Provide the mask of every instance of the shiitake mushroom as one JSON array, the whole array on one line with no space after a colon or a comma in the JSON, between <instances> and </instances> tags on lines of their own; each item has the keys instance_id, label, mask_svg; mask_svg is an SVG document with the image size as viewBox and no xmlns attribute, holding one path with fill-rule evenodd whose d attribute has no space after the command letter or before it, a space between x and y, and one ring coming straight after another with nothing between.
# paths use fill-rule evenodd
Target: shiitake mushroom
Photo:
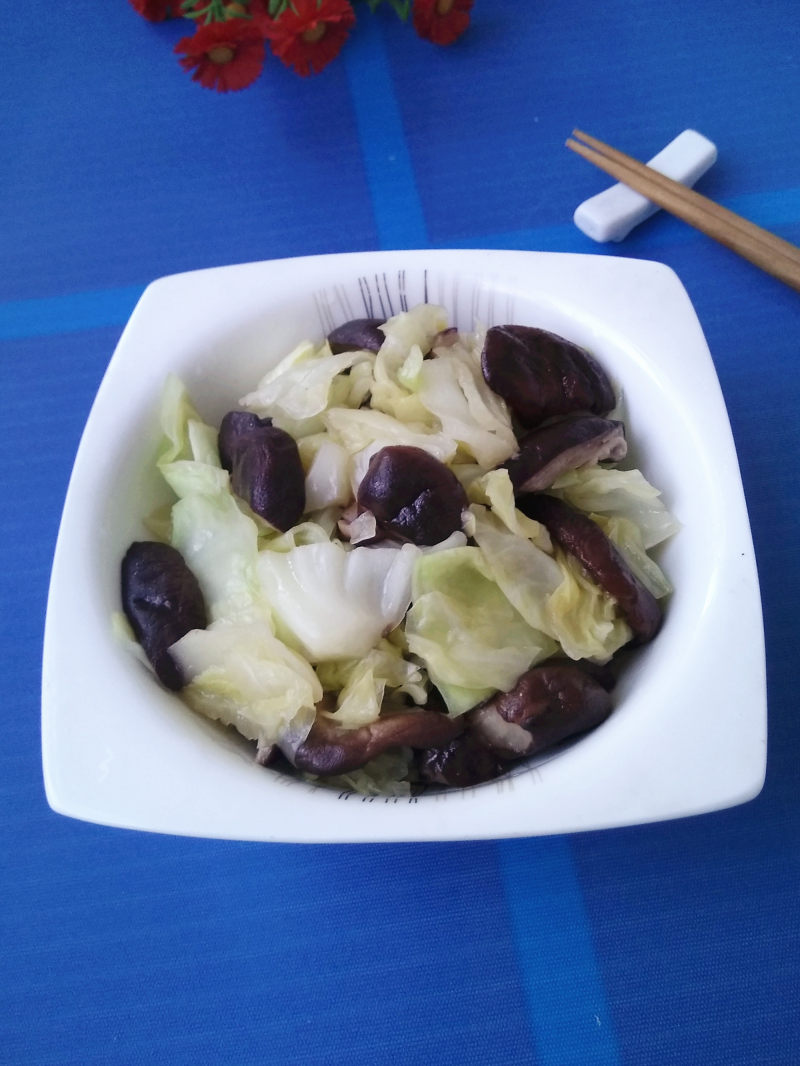
<instances>
[{"instance_id":1,"label":"shiitake mushroom","mask_svg":"<svg viewBox=\"0 0 800 1066\"><path fill-rule=\"evenodd\" d=\"M520 439L518 451L504 464L516 492L541 491L551 486L558 477L567 471L606 460L619 461L628 453L623 422L594 415L578 414L549 422L528 432Z\"/></svg>"},{"instance_id":2,"label":"shiitake mushroom","mask_svg":"<svg viewBox=\"0 0 800 1066\"><path fill-rule=\"evenodd\" d=\"M362 767L365 763L391 748L404 747L435 750L448 744L463 730L464 723L438 711L419 709L386 714L369 724L355 728L343 728L324 715L318 715L306 739L292 751L285 753L297 770L318 775L333 775L345 773Z\"/></svg>"},{"instance_id":3,"label":"shiitake mushroom","mask_svg":"<svg viewBox=\"0 0 800 1066\"><path fill-rule=\"evenodd\" d=\"M446 745L421 752L417 757L418 772L423 783L452 787L463 787L488 781L505 773L513 762L538 754L568 739L593 729L610 715L613 705L609 684L576 663L551 661L534 667L525 672L509 692L500 692L466 713L464 731Z\"/></svg>"},{"instance_id":4,"label":"shiitake mushroom","mask_svg":"<svg viewBox=\"0 0 800 1066\"><path fill-rule=\"evenodd\" d=\"M525 428L531 428L550 418L580 412L604 415L611 411L615 403L614 389L604 370L589 352L564 338L543 329L519 325L503 325L490 328L487 332L481 358L483 375L490 388L504 400L520 425Z\"/></svg>"},{"instance_id":5,"label":"shiitake mushroom","mask_svg":"<svg viewBox=\"0 0 800 1066\"><path fill-rule=\"evenodd\" d=\"M296 441L290 434L273 424L271 419L260 417L252 413L238 410L229 412L223 417L218 438L221 465L231 474L231 486L234 492L248 503L253 512L263 518L278 530L285 531L300 521L305 507L305 476Z\"/></svg>"},{"instance_id":6,"label":"shiitake mushroom","mask_svg":"<svg viewBox=\"0 0 800 1066\"><path fill-rule=\"evenodd\" d=\"M462 514L468 504L464 488L450 469L443 463L421 448L407 445L385 446L373 455L357 491L358 507L374 514L378 528L400 539L419 545L434 545L444 540L462 526Z\"/></svg>"},{"instance_id":7,"label":"shiitake mushroom","mask_svg":"<svg viewBox=\"0 0 800 1066\"><path fill-rule=\"evenodd\" d=\"M178 665L169 652L171 646L192 629L204 629L207 624L206 606L197 580L178 550L168 544L154 541L139 541L131 544L121 563L121 594L123 610L137 640L145 652L159 679L167 688L176 691L184 686L185 680Z\"/></svg>"},{"instance_id":8,"label":"shiitake mushroom","mask_svg":"<svg viewBox=\"0 0 800 1066\"><path fill-rule=\"evenodd\" d=\"M337 354L349 351L358 351L363 350L377 352L385 340L385 336L380 326L384 324L385 319L375 318L362 318L351 320L337 327L328 334L327 340L332 353Z\"/></svg>"},{"instance_id":9,"label":"shiitake mushroom","mask_svg":"<svg viewBox=\"0 0 800 1066\"><path fill-rule=\"evenodd\" d=\"M518 495L517 506L524 514L542 523L556 543L578 560L588 575L610 596L615 600L630 626L635 643L643 643L653 639L661 626L663 615L658 601L634 573L613 543L593 519L556 497L541 493Z\"/></svg>"}]
</instances>

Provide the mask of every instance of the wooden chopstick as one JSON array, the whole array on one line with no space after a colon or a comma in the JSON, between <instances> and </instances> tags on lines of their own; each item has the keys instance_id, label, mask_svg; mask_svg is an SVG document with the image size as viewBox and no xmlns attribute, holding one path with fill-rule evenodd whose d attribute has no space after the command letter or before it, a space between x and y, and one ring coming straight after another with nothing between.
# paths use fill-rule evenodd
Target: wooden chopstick
<instances>
[{"instance_id":1,"label":"wooden chopstick","mask_svg":"<svg viewBox=\"0 0 800 1066\"><path fill-rule=\"evenodd\" d=\"M680 183L669 178L648 166L575 128L572 137L565 142L568 147L613 177L780 280L800 292L800 248L760 227Z\"/></svg>"}]
</instances>

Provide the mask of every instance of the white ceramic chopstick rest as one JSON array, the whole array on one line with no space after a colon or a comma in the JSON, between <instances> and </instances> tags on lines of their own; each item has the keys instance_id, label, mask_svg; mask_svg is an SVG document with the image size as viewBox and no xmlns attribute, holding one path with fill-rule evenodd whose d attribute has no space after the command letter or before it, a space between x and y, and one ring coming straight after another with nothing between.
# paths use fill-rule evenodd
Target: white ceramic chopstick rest
<instances>
[{"instance_id":1,"label":"white ceramic chopstick rest","mask_svg":"<svg viewBox=\"0 0 800 1066\"><path fill-rule=\"evenodd\" d=\"M618 183L581 203L574 212L574 222L581 231L597 242L621 241L638 225L658 211L659 207L644 196L621 183ZM669 177L691 187L717 160L717 149L713 142L694 130L686 129L655 156L647 164Z\"/></svg>"}]
</instances>

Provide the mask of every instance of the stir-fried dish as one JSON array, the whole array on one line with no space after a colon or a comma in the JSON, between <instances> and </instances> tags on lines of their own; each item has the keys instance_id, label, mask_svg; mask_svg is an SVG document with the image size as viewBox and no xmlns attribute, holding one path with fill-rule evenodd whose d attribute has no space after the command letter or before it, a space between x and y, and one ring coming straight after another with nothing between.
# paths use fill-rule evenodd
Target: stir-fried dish
<instances>
[{"instance_id":1,"label":"stir-fried dish","mask_svg":"<svg viewBox=\"0 0 800 1066\"><path fill-rule=\"evenodd\" d=\"M372 794L400 795L433 787L462 787L497 778L525 760L599 726L613 712L613 692L621 650L655 638L670 585L650 551L678 529L655 487L625 463L628 445L615 387L593 355L568 340L532 326L502 325L467 333L450 327L442 307L424 304L389 319L348 321L320 343L304 342L284 357L215 427L204 422L179 379L168 379L160 408L163 440L156 463L174 498L167 508L146 518L150 539L134 542L122 561L122 625L158 678L196 711L233 728L253 743L260 763L325 784Z\"/></svg>"}]
</instances>

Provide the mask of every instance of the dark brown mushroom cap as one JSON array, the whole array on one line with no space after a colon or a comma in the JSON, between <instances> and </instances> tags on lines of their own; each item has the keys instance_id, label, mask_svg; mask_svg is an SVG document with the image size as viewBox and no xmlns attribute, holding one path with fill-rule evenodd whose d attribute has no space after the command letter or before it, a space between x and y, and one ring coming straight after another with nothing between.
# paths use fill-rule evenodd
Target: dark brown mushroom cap
<instances>
[{"instance_id":1,"label":"dark brown mushroom cap","mask_svg":"<svg viewBox=\"0 0 800 1066\"><path fill-rule=\"evenodd\" d=\"M137 640L142 647L161 682L171 690L178 690L186 684L182 672L168 649L190 630L206 628L207 611L199 584L180 553L173 547L165 543L144 541L131 544L121 563L121 594L123 610Z\"/></svg>"},{"instance_id":2,"label":"dark brown mushroom cap","mask_svg":"<svg viewBox=\"0 0 800 1066\"><path fill-rule=\"evenodd\" d=\"M394 536L418 545L435 545L462 527L462 514L468 505L465 490L451 470L442 462L421 448L405 445L393 445L382 448L372 456L366 473L357 490L357 503L360 508L371 512L375 517L379 528Z\"/></svg>"},{"instance_id":3,"label":"dark brown mushroom cap","mask_svg":"<svg viewBox=\"0 0 800 1066\"><path fill-rule=\"evenodd\" d=\"M551 662L534 667L522 675L512 690L498 694L470 712L469 730L500 758L515 759L540 753L571 737L593 729L608 717L613 707L612 697L606 688L575 663Z\"/></svg>"},{"instance_id":4,"label":"dark brown mushroom cap","mask_svg":"<svg viewBox=\"0 0 800 1066\"><path fill-rule=\"evenodd\" d=\"M224 416L219 431L218 440L221 464L231 474L231 486L234 492L248 503L253 512L263 518L278 530L284 531L299 522L305 507L305 475L296 442L292 436L272 423L270 418L261 418L251 412L231 411Z\"/></svg>"},{"instance_id":5,"label":"dark brown mushroom cap","mask_svg":"<svg viewBox=\"0 0 800 1066\"><path fill-rule=\"evenodd\" d=\"M379 327L383 324L384 320L377 318L363 318L351 320L337 327L328 334L327 340L333 354L339 354L343 352L364 350L378 352L386 337Z\"/></svg>"},{"instance_id":6,"label":"dark brown mushroom cap","mask_svg":"<svg viewBox=\"0 0 800 1066\"><path fill-rule=\"evenodd\" d=\"M548 419L577 412L584 412L605 415L614 407L615 399L613 388L604 370L589 352L560 336L538 328L518 325L494 326L487 331L482 357L482 366L484 377L491 389L503 399L522 426L530 429Z\"/></svg>"},{"instance_id":7,"label":"dark brown mushroom cap","mask_svg":"<svg viewBox=\"0 0 800 1066\"><path fill-rule=\"evenodd\" d=\"M534 493L517 496L517 506L527 516L541 522L547 529L554 541L576 558L590 577L609 595L615 600L630 626L637 644L652 640L661 626L663 615L657 600L635 575L613 543L592 519L556 497Z\"/></svg>"},{"instance_id":8,"label":"dark brown mushroom cap","mask_svg":"<svg viewBox=\"0 0 800 1066\"><path fill-rule=\"evenodd\" d=\"M424 783L460 788L475 785L494 779L507 771L509 763L543 752L568 739L593 729L608 717L614 707L609 688L614 681L605 674L595 676L576 663L551 661L532 668L522 675L510 692L501 692L464 715L466 730L442 748L421 752L417 758L418 775Z\"/></svg>"},{"instance_id":9,"label":"dark brown mushroom cap","mask_svg":"<svg viewBox=\"0 0 800 1066\"><path fill-rule=\"evenodd\" d=\"M570 470L609 459L615 461L621 460L627 453L624 425L621 421L611 420L595 415L578 414L564 418L529 431L520 439L518 452L504 464L516 492L540 491L551 486L560 475Z\"/></svg>"},{"instance_id":10,"label":"dark brown mushroom cap","mask_svg":"<svg viewBox=\"0 0 800 1066\"><path fill-rule=\"evenodd\" d=\"M436 711L426 710L414 710L388 714L368 725L350 729L341 727L326 716L318 715L306 739L292 752L284 752L298 770L317 775L335 775L355 770L385 751L398 747L437 749L450 743L463 730L463 722Z\"/></svg>"},{"instance_id":11,"label":"dark brown mushroom cap","mask_svg":"<svg viewBox=\"0 0 800 1066\"><path fill-rule=\"evenodd\" d=\"M455 738L447 745L437 749L428 749L419 753L416 762L419 779L425 784L461 788L483 783L499 776L507 770L507 763L488 747L479 736L467 730Z\"/></svg>"}]
</instances>

